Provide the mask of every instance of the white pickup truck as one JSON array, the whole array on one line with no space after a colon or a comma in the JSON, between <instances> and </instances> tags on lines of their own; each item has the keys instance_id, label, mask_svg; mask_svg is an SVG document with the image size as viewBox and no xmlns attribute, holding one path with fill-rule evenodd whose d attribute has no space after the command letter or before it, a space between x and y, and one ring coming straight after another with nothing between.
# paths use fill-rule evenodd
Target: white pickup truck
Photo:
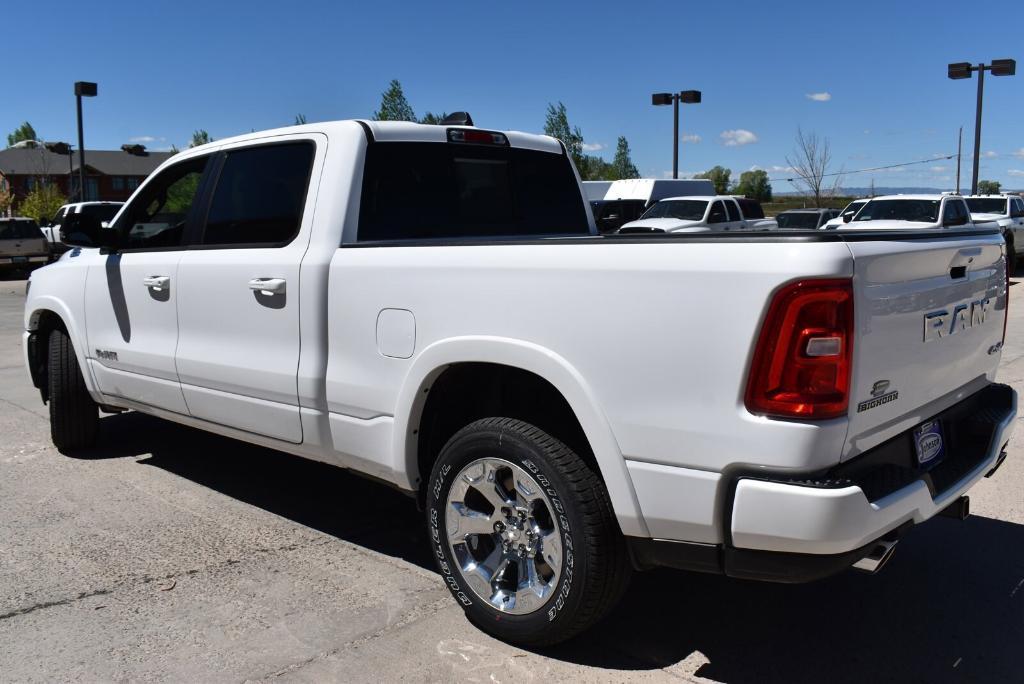
<instances>
[{"instance_id":1,"label":"white pickup truck","mask_svg":"<svg viewBox=\"0 0 1024 684\"><path fill-rule=\"evenodd\" d=\"M1016 413L1016 393L994 381L1005 332L1007 293L1002 239L996 231L804 231L599 235L564 147L554 138L452 125L347 121L299 126L218 141L177 154L146 180L107 229L84 213L67 218L65 240L77 247L30 278L24 320L25 363L50 410L53 442L65 454L95 447L100 411L133 410L350 469L419 497L439 570L456 601L483 630L517 644L551 644L579 633L603 616L623 593L632 570L664 566L781 582L807 581L849 568L876 569L907 529L945 511L963 515L967 490L1002 463Z\"/></svg>"},{"instance_id":2,"label":"white pickup truck","mask_svg":"<svg viewBox=\"0 0 1024 684\"><path fill-rule=\"evenodd\" d=\"M766 219L759 203L753 200L728 196L683 196L663 199L654 204L637 220L624 224L618 231L623 234L659 232L670 233L689 233L731 231L753 231L774 230L779 227L775 219Z\"/></svg>"},{"instance_id":3,"label":"white pickup truck","mask_svg":"<svg viewBox=\"0 0 1024 684\"><path fill-rule=\"evenodd\" d=\"M984 222L995 222L999 227L1006 241L1010 273L1014 272L1015 263L1024 247L1024 198L1017 195L978 195L976 196L967 196L965 200L971 213L971 221Z\"/></svg>"}]
</instances>

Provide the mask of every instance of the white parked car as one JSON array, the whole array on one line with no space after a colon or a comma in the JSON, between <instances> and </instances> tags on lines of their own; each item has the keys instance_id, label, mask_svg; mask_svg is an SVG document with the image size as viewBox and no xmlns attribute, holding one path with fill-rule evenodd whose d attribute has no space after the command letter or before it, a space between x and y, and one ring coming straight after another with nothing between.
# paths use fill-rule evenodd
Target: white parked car
<instances>
[{"instance_id":1,"label":"white parked car","mask_svg":"<svg viewBox=\"0 0 1024 684\"><path fill-rule=\"evenodd\" d=\"M982 222L993 222L997 223L1006 240L1008 253L1014 262L1024 248L1024 199L1017 195L977 195L965 197L973 221Z\"/></svg>"},{"instance_id":2,"label":"white parked car","mask_svg":"<svg viewBox=\"0 0 1024 684\"><path fill-rule=\"evenodd\" d=\"M23 270L36 266L44 265L51 259L46 241L38 225L34 219L26 217L0 217L0 273L4 273L14 270Z\"/></svg>"},{"instance_id":3,"label":"white parked car","mask_svg":"<svg viewBox=\"0 0 1024 684\"><path fill-rule=\"evenodd\" d=\"M943 512L966 513L965 492L1001 464L1016 416L1016 392L994 382L1005 332L1007 293L1002 237L992 231L951 233L943 240L920 240L920 231L851 234L845 231L597 234L570 158L555 139L522 133L398 122L348 121L297 126L226 139L184 151L159 167L132 196L109 231L87 214L69 216L64 239L79 248L32 275L25 303L24 361L50 412L52 440L66 454L95 447L101 411L132 410L353 470L416 496L425 509L425 533L446 586L474 623L495 636L521 644L550 644L576 635L600 619L623 593L633 569L667 566L770 581L805 581L850 568L877 569L907 530Z\"/></svg>"},{"instance_id":4,"label":"white parked car","mask_svg":"<svg viewBox=\"0 0 1024 684\"><path fill-rule=\"evenodd\" d=\"M963 197L955 194L943 194L939 195L897 195L881 196L870 199L842 229L891 230L926 230L947 229L968 230L977 228L993 230L997 227L994 221L974 221Z\"/></svg>"},{"instance_id":5,"label":"white parked car","mask_svg":"<svg viewBox=\"0 0 1024 684\"><path fill-rule=\"evenodd\" d=\"M656 203L637 220L625 224L619 229L621 233L661 232L670 233L687 233L731 231L773 230L779 227L774 219L766 219L758 201L731 196L685 196L667 198Z\"/></svg>"}]
</instances>

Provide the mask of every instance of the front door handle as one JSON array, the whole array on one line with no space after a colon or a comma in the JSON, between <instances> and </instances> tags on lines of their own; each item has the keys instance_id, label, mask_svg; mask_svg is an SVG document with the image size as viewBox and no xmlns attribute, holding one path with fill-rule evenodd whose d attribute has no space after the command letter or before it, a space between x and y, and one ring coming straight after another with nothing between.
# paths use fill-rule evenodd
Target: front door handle
<instances>
[{"instance_id":1,"label":"front door handle","mask_svg":"<svg viewBox=\"0 0 1024 684\"><path fill-rule=\"evenodd\" d=\"M255 278L249 281L249 288L262 293L271 295L282 294L286 294L286 280L282 278Z\"/></svg>"},{"instance_id":2,"label":"front door handle","mask_svg":"<svg viewBox=\"0 0 1024 684\"><path fill-rule=\"evenodd\" d=\"M148 276L143 279L143 283L145 287L152 289L160 290L168 287L170 282L170 277L166 276Z\"/></svg>"}]
</instances>

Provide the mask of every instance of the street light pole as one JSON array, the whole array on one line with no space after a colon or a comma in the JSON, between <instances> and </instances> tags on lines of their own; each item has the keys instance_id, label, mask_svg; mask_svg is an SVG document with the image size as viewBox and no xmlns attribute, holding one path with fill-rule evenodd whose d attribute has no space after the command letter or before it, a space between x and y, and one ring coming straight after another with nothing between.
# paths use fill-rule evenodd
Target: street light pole
<instances>
[{"instance_id":1,"label":"street light pole","mask_svg":"<svg viewBox=\"0 0 1024 684\"><path fill-rule=\"evenodd\" d=\"M982 107L984 83L985 64L980 64L976 67L978 74L978 80L974 145L973 172L971 194L975 196L978 192L979 170L981 139Z\"/></svg>"},{"instance_id":2,"label":"street light pole","mask_svg":"<svg viewBox=\"0 0 1024 684\"><path fill-rule=\"evenodd\" d=\"M700 91L692 90L675 93L658 93L652 94L652 104L656 106L663 105L673 104L674 113L673 134L673 179L678 179L679 135L679 107L680 103L689 104L701 103L702 96Z\"/></svg>"},{"instance_id":3,"label":"street light pole","mask_svg":"<svg viewBox=\"0 0 1024 684\"><path fill-rule=\"evenodd\" d=\"M97 84L89 82L75 82L74 89L76 100L79 156L79 201L85 201L85 179L84 170L85 166L84 149L83 119L82 114L82 97L93 97L97 95Z\"/></svg>"},{"instance_id":4,"label":"street light pole","mask_svg":"<svg viewBox=\"0 0 1024 684\"><path fill-rule=\"evenodd\" d=\"M958 138L957 168L956 183L956 194L960 194L960 182L961 166L962 144L962 125L959 129Z\"/></svg>"},{"instance_id":5,"label":"street light pole","mask_svg":"<svg viewBox=\"0 0 1024 684\"><path fill-rule=\"evenodd\" d=\"M981 135L982 107L984 80L984 71L990 71L995 76L1011 76L1015 74L1016 61L1012 59L991 60L989 65L982 63L975 65L965 62L948 64L947 71L948 78L956 80L970 78L973 71L978 73L974 151L972 184L971 195L978 193Z\"/></svg>"}]
</instances>

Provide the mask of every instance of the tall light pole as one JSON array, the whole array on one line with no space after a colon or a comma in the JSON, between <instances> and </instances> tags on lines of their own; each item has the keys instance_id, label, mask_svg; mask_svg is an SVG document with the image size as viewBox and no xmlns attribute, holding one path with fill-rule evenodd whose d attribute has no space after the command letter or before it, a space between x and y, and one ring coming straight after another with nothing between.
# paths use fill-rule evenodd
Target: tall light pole
<instances>
[{"instance_id":1,"label":"tall light pole","mask_svg":"<svg viewBox=\"0 0 1024 684\"><path fill-rule=\"evenodd\" d=\"M93 97L97 95L98 87L96 83L79 81L74 83L74 90L76 98L79 157L79 197L80 201L85 201L85 182L84 169L85 165L84 154L84 142L82 112L82 97Z\"/></svg>"},{"instance_id":2,"label":"tall light pole","mask_svg":"<svg viewBox=\"0 0 1024 684\"><path fill-rule=\"evenodd\" d=\"M993 76L1011 76L1015 74L1015 60L1011 59L992 60L990 66L983 63L975 65L965 62L948 64L947 74L950 79L969 79L974 71L978 73L974 151L972 186L971 195L977 194L979 170L983 91L984 85L984 71L991 71Z\"/></svg>"},{"instance_id":3,"label":"tall light pole","mask_svg":"<svg viewBox=\"0 0 1024 684\"><path fill-rule=\"evenodd\" d=\"M701 91L693 90L688 90L677 93L658 93L652 94L652 104L656 106L672 104L674 108L673 165L673 180L678 178L679 132L679 103L692 104L700 103L702 98Z\"/></svg>"}]
</instances>

